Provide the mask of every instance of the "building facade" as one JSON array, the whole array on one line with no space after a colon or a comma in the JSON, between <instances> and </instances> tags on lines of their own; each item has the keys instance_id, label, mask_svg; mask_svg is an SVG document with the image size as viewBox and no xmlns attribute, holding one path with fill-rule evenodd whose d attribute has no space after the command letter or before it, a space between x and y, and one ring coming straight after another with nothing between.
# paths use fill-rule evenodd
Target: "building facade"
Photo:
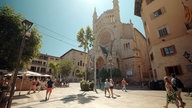
<instances>
[{"instance_id":1,"label":"building facade","mask_svg":"<svg viewBox=\"0 0 192 108\"><path fill-rule=\"evenodd\" d=\"M139 82L150 79L150 66L148 54L147 49L147 43L145 37L135 28L134 27L132 22L126 24L121 22L120 19L119 1L117 0L113 0L113 9L108 10L104 12L98 17L97 13L95 8L93 15L93 33L95 34L96 38L94 42L94 46L92 50L89 52L88 57L88 67L89 65L88 69L93 69L94 67L94 57L96 57L96 65L97 73L103 69L111 70L116 68L120 69L122 77L125 77L130 83Z\"/></svg>"},{"instance_id":2,"label":"building facade","mask_svg":"<svg viewBox=\"0 0 192 108\"><path fill-rule=\"evenodd\" d=\"M32 59L31 61L28 65L28 70L35 72L38 72L44 74L51 74L52 73L52 69L48 66L50 62L58 61L60 58L61 57L50 56L52 55L42 54L42 53L37 57Z\"/></svg>"},{"instance_id":3,"label":"building facade","mask_svg":"<svg viewBox=\"0 0 192 108\"><path fill-rule=\"evenodd\" d=\"M76 74L80 72L85 72L86 70L86 64L87 58L86 60L87 53L74 49L72 49L70 50L61 56L60 59L66 59L73 60L74 64L74 68L70 74L68 78L70 80L80 80L80 78L76 77Z\"/></svg>"},{"instance_id":4,"label":"building facade","mask_svg":"<svg viewBox=\"0 0 192 108\"><path fill-rule=\"evenodd\" d=\"M163 79L164 76L174 73L183 81L186 87L191 87L192 85L191 81L192 77L192 57L191 59L192 49L191 45L192 37L192 0L135 0L135 15L141 17L145 29L146 37L148 44L148 49L152 70L153 80L158 80Z\"/></svg>"}]
</instances>

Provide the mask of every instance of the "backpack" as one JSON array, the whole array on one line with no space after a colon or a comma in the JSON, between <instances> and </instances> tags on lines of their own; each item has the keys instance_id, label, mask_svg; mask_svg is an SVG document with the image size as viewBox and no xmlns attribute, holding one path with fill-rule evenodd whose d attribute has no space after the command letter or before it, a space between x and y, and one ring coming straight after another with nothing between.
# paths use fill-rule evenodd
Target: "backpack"
<instances>
[{"instance_id":1,"label":"backpack","mask_svg":"<svg viewBox=\"0 0 192 108\"><path fill-rule=\"evenodd\" d=\"M175 86L178 88L184 88L184 85L180 79L176 78L175 77L176 82Z\"/></svg>"}]
</instances>

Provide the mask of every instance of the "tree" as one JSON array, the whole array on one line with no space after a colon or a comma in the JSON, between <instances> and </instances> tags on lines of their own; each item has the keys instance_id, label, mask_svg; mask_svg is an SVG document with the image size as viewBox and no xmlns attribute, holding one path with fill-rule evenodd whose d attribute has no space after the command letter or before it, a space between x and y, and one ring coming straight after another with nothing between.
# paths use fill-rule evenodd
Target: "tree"
<instances>
[{"instance_id":1,"label":"tree","mask_svg":"<svg viewBox=\"0 0 192 108\"><path fill-rule=\"evenodd\" d=\"M74 66L73 61L68 59L61 59L59 62L59 73L61 73L61 75L66 77L70 75L69 74L72 72Z\"/></svg>"},{"instance_id":2,"label":"tree","mask_svg":"<svg viewBox=\"0 0 192 108\"><path fill-rule=\"evenodd\" d=\"M103 83L107 77L108 79L110 76L110 71L109 73L106 69L102 69L99 73L99 76L101 79Z\"/></svg>"},{"instance_id":3,"label":"tree","mask_svg":"<svg viewBox=\"0 0 192 108\"><path fill-rule=\"evenodd\" d=\"M16 66L21 43L22 40L24 35L24 28L21 23L22 22L24 18L19 14L15 13L13 9L7 6L3 6L1 7L0 8L0 69L4 69L12 71ZM42 37L38 32L38 31L35 27L31 29L31 33L30 37L25 40L25 45L23 51L20 65L20 69L22 69L30 60L39 54L39 49L41 46L41 37Z\"/></svg>"},{"instance_id":4,"label":"tree","mask_svg":"<svg viewBox=\"0 0 192 108\"><path fill-rule=\"evenodd\" d=\"M58 76L59 64L58 62L50 62L49 65L50 68L53 69L52 74L54 77Z\"/></svg>"},{"instance_id":5,"label":"tree","mask_svg":"<svg viewBox=\"0 0 192 108\"><path fill-rule=\"evenodd\" d=\"M87 26L86 31L85 33L85 30L82 28L81 28L77 35L77 41L81 43L80 44L78 47L83 47L85 53L86 53L89 52L89 47L90 49L93 45L93 40L94 42L95 38L91 29L89 26ZM87 75L85 70L85 79L87 79ZM85 58L84 59L88 58L86 56L86 55L87 54L85 54Z\"/></svg>"}]
</instances>

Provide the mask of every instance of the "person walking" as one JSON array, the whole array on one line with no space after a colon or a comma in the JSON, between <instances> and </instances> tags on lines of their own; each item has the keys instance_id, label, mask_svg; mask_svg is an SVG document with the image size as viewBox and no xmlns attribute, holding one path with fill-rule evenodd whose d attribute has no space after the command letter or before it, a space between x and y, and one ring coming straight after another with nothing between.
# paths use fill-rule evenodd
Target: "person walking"
<instances>
[{"instance_id":1,"label":"person walking","mask_svg":"<svg viewBox=\"0 0 192 108\"><path fill-rule=\"evenodd\" d=\"M180 107L182 107L185 108L183 107L187 104L184 102L183 101L183 100L181 96L182 88L184 88L184 86L180 79L177 78L175 74L171 74L172 77L171 82L173 86L175 89L177 96L178 99L180 103Z\"/></svg>"},{"instance_id":2,"label":"person walking","mask_svg":"<svg viewBox=\"0 0 192 108\"><path fill-rule=\"evenodd\" d=\"M165 104L164 108L168 108L168 104L171 103L176 103L174 104L178 107L176 108L179 108L179 103L177 97L176 91L174 90L172 86L171 81L170 82L167 76L165 76L164 79L166 91L166 106Z\"/></svg>"},{"instance_id":3,"label":"person walking","mask_svg":"<svg viewBox=\"0 0 192 108\"><path fill-rule=\"evenodd\" d=\"M128 84L124 78L123 79L121 82L121 83L123 87L122 88L122 92L124 89L126 93L127 92L126 88L126 84L127 86Z\"/></svg>"},{"instance_id":4,"label":"person walking","mask_svg":"<svg viewBox=\"0 0 192 108\"><path fill-rule=\"evenodd\" d=\"M113 99L113 93L114 83L112 79L110 79L109 85L110 87L110 91Z\"/></svg>"},{"instance_id":5,"label":"person walking","mask_svg":"<svg viewBox=\"0 0 192 108\"><path fill-rule=\"evenodd\" d=\"M30 94L31 89L32 89L34 94L36 91L36 81L34 77L30 82L30 88L27 94Z\"/></svg>"},{"instance_id":6,"label":"person walking","mask_svg":"<svg viewBox=\"0 0 192 108\"><path fill-rule=\"evenodd\" d=\"M51 78L50 79L49 78L46 85L47 86L47 89L46 89L46 97L45 97L45 100L49 100L51 94L52 93L52 89L54 85L54 83ZM49 96L47 97L47 95ZM49 94L49 95L48 94Z\"/></svg>"},{"instance_id":7,"label":"person walking","mask_svg":"<svg viewBox=\"0 0 192 108\"><path fill-rule=\"evenodd\" d=\"M109 94L109 98L110 96L109 88L109 84L108 79L106 79L104 85L105 96L106 96L106 92L108 92Z\"/></svg>"},{"instance_id":8,"label":"person walking","mask_svg":"<svg viewBox=\"0 0 192 108\"><path fill-rule=\"evenodd\" d=\"M38 91L39 93L41 89L41 84L39 78L37 78L36 85L36 87Z\"/></svg>"}]
</instances>

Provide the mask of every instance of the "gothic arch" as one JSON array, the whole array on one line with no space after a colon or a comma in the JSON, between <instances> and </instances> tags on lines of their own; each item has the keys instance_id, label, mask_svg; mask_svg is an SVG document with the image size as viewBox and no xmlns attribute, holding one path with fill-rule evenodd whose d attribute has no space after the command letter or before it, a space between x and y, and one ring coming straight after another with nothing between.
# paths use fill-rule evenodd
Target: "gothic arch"
<instances>
[{"instance_id":1,"label":"gothic arch","mask_svg":"<svg viewBox=\"0 0 192 108\"><path fill-rule=\"evenodd\" d=\"M101 29L99 32L98 30L98 34L97 37L98 35L97 40L97 44L104 47L108 50L112 49L111 48L112 41L114 40L114 32L109 28L105 28Z\"/></svg>"},{"instance_id":2,"label":"gothic arch","mask_svg":"<svg viewBox=\"0 0 192 108\"><path fill-rule=\"evenodd\" d=\"M97 60L97 69L100 71L105 68L105 64L104 59L100 56Z\"/></svg>"}]
</instances>

